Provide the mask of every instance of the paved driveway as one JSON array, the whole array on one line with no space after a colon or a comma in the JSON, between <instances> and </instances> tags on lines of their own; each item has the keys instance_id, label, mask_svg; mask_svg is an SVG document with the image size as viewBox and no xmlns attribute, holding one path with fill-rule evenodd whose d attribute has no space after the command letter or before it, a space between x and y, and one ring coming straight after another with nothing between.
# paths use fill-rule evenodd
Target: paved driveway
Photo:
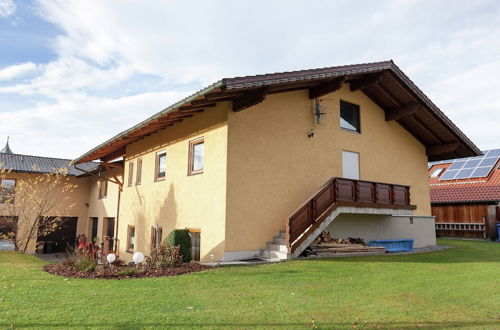
<instances>
[{"instance_id":1,"label":"paved driveway","mask_svg":"<svg viewBox=\"0 0 500 330\"><path fill-rule=\"evenodd\" d=\"M4 240L0 240L0 250L14 250L14 244L10 241Z\"/></svg>"}]
</instances>

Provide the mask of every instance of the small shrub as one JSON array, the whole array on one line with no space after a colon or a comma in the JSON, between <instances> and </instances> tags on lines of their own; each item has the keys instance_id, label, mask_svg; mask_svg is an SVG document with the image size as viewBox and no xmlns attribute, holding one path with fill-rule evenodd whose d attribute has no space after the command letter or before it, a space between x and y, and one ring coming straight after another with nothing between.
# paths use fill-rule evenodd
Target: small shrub
<instances>
[{"instance_id":1,"label":"small shrub","mask_svg":"<svg viewBox=\"0 0 500 330\"><path fill-rule=\"evenodd\" d=\"M94 272L98 264L97 259L97 255L96 251L93 247L87 246L84 248L78 248L68 247L67 251L69 258L64 261L63 260L63 264L67 266L75 269L81 271L90 272Z\"/></svg>"},{"instance_id":2,"label":"small shrub","mask_svg":"<svg viewBox=\"0 0 500 330\"><path fill-rule=\"evenodd\" d=\"M164 239L164 244L168 246L179 246L180 251L179 251L185 263L189 263L192 259L192 256L191 245L192 247L191 236L188 229L178 229L173 231Z\"/></svg>"},{"instance_id":3,"label":"small shrub","mask_svg":"<svg viewBox=\"0 0 500 330\"><path fill-rule=\"evenodd\" d=\"M137 268L133 267L128 267L119 271L117 274L121 276L137 276L140 272L141 271Z\"/></svg>"},{"instance_id":4,"label":"small shrub","mask_svg":"<svg viewBox=\"0 0 500 330\"><path fill-rule=\"evenodd\" d=\"M177 267L181 265L183 260L180 254L178 246L168 246L164 244L160 244L160 246L152 249L150 256L146 257L146 265L152 268L159 269L171 267Z\"/></svg>"},{"instance_id":5,"label":"small shrub","mask_svg":"<svg viewBox=\"0 0 500 330\"><path fill-rule=\"evenodd\" d=\"M80 271L91 272L95 271L95 270L97 266L97 261L92 258L85 256L80 256L75 259L74 260L73 267Z\"/></svg>"},{"instance_id":6,"label":"small shrub","mask_svg":"<svg viewBox=\"0 0 500 330\"><path fill-rule=\"evenodd\" d=\"M97 256L99 251L99 246L93 242L89 242L85 236L86 235L82 235L78 237L78 245L77 249L74 249L74 254L78 255L79 256L83 255L87 257L92 259L97 260Z\"/></svg>"}]
</instances>

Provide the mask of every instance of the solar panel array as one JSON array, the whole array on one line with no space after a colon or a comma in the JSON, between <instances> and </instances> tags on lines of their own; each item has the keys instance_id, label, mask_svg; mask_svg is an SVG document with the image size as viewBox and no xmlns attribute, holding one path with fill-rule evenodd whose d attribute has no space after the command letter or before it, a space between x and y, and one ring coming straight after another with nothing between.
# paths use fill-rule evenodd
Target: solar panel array
<instances>
[{"instance_id":1,"label":"solar panel array","mask_svg":"<svg viewBox=\"0 0 500 330\"><path fill-rule=\"evenodd\" d=\"M498 161L500 157L500 149L495 149L493 150L485 151L482 156L457 159L453 160L452 163L440 178L440 180L452 180L461 179L478 178L487 177ZM441 161L429 163L430 166L444 163L448 163L451 161Z\"/></svg>"}]
</instances>

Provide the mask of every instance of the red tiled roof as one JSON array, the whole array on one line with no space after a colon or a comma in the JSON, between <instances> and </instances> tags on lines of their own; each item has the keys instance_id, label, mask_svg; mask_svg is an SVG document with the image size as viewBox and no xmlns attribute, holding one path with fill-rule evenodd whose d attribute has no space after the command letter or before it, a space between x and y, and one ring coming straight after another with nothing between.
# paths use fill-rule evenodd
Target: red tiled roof
<instances>
[{"instance_id":1,"label":"red tiled roof","mask_svg":"<svg viewBox=\"0 0 500 330\"><path fill-rule=\"evenodd\" d=\"M459 180L441 181L437 178L429 178L431 203L462 202L496 201L500 201L500 169L497 167L491 172L489 176L485 178L463 179ZM440 164L432 166L429 170L429 175L434 172L437 168L445 168L449 167L451 163L447 164Z\"/></svg>"}]
</instances>

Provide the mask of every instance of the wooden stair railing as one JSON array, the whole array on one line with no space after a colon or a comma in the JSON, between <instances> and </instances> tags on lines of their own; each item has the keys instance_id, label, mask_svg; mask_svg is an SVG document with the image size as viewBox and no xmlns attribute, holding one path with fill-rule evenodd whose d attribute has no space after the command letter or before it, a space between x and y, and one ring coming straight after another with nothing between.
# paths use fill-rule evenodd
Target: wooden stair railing
<instances>
[{"instance_id":1,"label":"wooden stair railing","mask_svg":"<svg viewBox=\"0 0 500 330\"><path fill-rule=\"evenodd\" d=\"M410 187L406 186L373 182L340 178L330 178L318 191L314 196L305 203L288 219L286 229L286 240L289 252L293 253L298 246L339 206L365 207L379 208L406 209L413 210L417 208L410 204Z\"/></svg>"}]
</instances>

